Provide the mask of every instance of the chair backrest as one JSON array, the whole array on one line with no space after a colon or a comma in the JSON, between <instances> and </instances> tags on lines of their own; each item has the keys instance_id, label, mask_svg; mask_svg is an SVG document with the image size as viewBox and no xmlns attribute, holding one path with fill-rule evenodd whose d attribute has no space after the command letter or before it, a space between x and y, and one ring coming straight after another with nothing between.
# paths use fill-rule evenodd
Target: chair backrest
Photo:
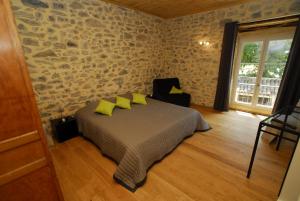
<instances>
[{"instance_id":1,"label":"chair backrest","mask_svg":"<svg viewBox=\"0 0 300 201\"><path fill-rule=\"evenodd\" d=\"M170 94L169 93L171 89L173 85L174 86L177 88L180 88L179 78L167 78L165 79L157 79L153 80L153 96L162 95Z\"/></svg>"}]
</instances>

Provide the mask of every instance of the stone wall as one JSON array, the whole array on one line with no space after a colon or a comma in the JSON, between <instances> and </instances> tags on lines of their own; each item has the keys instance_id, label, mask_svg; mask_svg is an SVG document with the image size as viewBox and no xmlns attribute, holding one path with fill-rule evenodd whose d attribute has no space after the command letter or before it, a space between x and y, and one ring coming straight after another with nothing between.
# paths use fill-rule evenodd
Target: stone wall
<instances>
[{"instance_id":1,"label":"stone wall","mask_svg":"<svg viewBox=\"0 0 300 201\"><path fill-rule=\"evenodd\" d=\"M43 123L47 124L50 118L59 117L62 110L64 115L72 114L89 101L98 100L102 97L107 97L128 92L136 92L149 93L151 89L151 82L163 65L163 61L161 57L163 49L162 44L163 35L161 31L162 19L136 11L103 2L98 0L11 0L18 30L25 54Z\"/></svg>"},{"instance_id":2,"label":"stone wall","mask_svg":"<svg viewBox=\"0 0 300 201\"><path fill-rule=\"evenodd\" d=\"M12 6L20 36L42 119L48 129L49 119L59 117L62 110L64 115L72 114L87 102L123 93L137 91L150 94L152 80L157 77L167 77L178 76L185 91L190 92L194 103L207 106L212 106L214 101L218 72L224 24L230 21L246 22L292 14L300 13L300 0L263 0L223 9L166 20L136 11L103 2L99 0L11 0ZM208 40L211 44L208 48L198 45L198 40Z\"/></svg>"},{"instance_id":3,"label":"stone wall","mask_svg":"<svg viewBox=\"0 0 300 201\"><path fill-rule=\"evenodd\" d=\"M161 72L163 76L167 77L174 76L178 76L183 84L183 88L192 94L192 102L197 104L212 107L214 101L216 89L218 74L223 33L225 23L231 21L247 22L299 13L300 13L300 0L261 0L250 3L209 12L191 15L168 20L164 25L165 41L165 67ZM198 44L199 40L209 41L212 44L208 47L203 47Z\"/></svg>"}]
</instances>

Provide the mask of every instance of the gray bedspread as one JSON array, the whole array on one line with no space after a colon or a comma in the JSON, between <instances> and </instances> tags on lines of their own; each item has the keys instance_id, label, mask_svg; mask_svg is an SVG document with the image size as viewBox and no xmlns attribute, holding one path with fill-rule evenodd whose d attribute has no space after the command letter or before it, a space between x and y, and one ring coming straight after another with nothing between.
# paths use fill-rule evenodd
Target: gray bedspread
<instances>
[{"instance_id":1,"label":"gray bedspread","mask_svg":"<svg viewBox=\"0 0 300 201\"><path fill-rule=\"evenodd\" d=\"M196 131L205 131L210 128L199 112L193 109L179 106L163 102L149 98L147 98L148 105L132 104L132 110L120 109L115 109L112 117L105 116L94 112L98 102L94 102L79 110L76 114L76 118L78 122L79 129L85 137L89 139L99 147L104 155L108 156L115 160L118 164L114 177L118 182L130 190L135 191L145 180L148 168L155 162L161 159L170 152L185 138L191 135Z\"/></svg>"}]
</instances>

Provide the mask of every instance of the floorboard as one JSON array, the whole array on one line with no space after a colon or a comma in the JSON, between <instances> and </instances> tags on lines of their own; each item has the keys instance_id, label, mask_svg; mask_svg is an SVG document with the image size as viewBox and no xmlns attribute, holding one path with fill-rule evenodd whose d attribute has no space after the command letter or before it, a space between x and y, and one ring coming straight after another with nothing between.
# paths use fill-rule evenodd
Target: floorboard
<instances>
[{"instance_id":1,"label":"floorboard","mask_svg":"<svg viewBox=\"0 0 300 201\"><path fill-rule=\"evenodd\" d=\"M94 145L80 137L75 138L51 148L51 153L59 181L66 201L112 201L116 200L135 201L193 201L197 200L212 201L246 201L261 200L272 201L277 200L277 195L292 149L292 144L284 143L278 153L273 145L260 141L252 174L250 179L245 178L255 138L258 122L264 117L239 111L219 112L206 108L194 106L200 112L213 128L209 132L198 133L187 139L169 155L149 170L146 184L133 194L115 182L112 177L116 169L116 164L102 155L100 151Z\"/></svg>"}]
</instances>

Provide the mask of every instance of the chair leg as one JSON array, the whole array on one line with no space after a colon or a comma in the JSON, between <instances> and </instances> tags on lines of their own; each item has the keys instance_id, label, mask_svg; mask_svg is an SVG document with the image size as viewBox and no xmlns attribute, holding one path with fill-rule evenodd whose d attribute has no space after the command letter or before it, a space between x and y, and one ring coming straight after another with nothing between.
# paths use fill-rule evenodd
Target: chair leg
<instances>
[{"instance_id":1,"label":"chair leg","mask_svg":"<svg viewBox=\"0 0 300 201\"><path fill-rule=\"evenodd\" d=\"M278 151L280 146L284 131L284 130L286 126L288 117L288 113L286 113L285 116L284 123L279 136L278 142L276 147L276 151Z\"/></svg>"},{"instance_id":2,"label":"chair leg","mask_svg":"<svg viewBox=\"0 0 300 201\"><path fill-rule=\"evenodd\" d=\"M280 147L281 141L282 141L283 133L284 133L283 130L279 133L281 134L278 136L278 140L276 148L276 151L278 151Z\"/></svg>"},{"instance_id":3,"label":"chair leg","mask_svg":"<svg viewBox=\"0 0 300 201\"><path fill-rule=\"evenodd\" d=\"M254 161L256 153L259 140L261 132L261 131L262 126L260 122L257 132L257 135L255 141L255 143L253 149L251 158L250 163L248 168L247 177L249 179L251 174Z\"/></svg>"}]
</instances>

